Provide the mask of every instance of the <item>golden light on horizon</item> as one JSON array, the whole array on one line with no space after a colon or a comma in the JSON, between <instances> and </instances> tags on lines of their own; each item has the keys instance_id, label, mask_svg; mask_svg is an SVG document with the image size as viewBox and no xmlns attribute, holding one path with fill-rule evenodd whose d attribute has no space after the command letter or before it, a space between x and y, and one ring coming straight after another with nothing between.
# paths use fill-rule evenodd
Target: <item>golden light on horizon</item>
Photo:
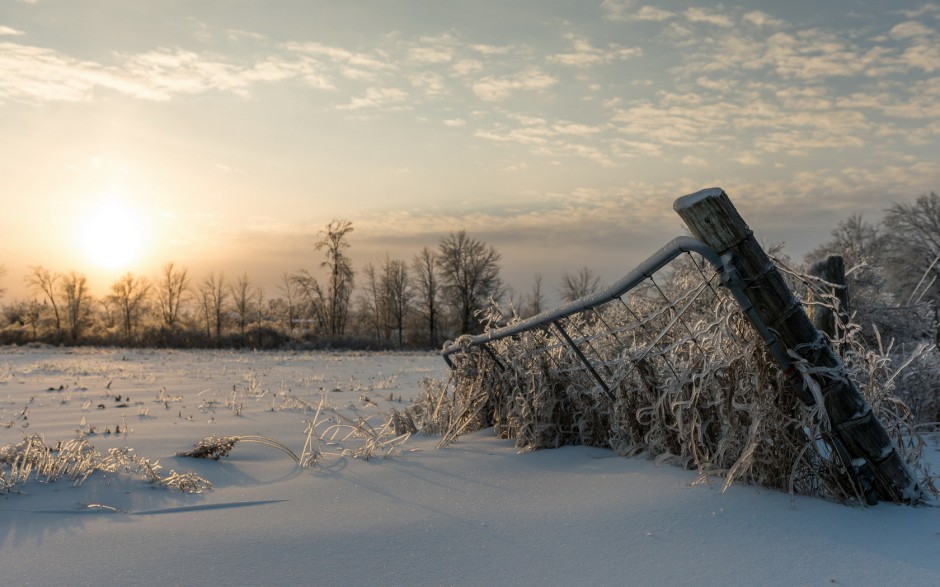
<instances>
[{"instance_id":1,"label":"golden light on horizon","mask_svg":"<svg viewBox=\"0 0 940 587\"><path fill-rule=\"evenodd\" d=\"M86 258L97 269L109 271L130 270L132 265L139 260L145 240L146 227L140 216L136 211L120 202L108 200L91 210L82 220L79 229L82 250Z\"/></svg>"}]
</instances>

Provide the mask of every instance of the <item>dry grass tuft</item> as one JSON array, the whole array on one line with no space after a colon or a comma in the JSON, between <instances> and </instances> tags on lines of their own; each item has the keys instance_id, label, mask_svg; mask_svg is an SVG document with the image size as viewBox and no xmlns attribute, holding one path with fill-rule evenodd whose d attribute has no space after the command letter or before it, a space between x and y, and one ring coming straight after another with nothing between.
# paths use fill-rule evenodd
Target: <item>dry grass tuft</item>
<instances>
[{"instance_id":1,"label":"dry grass tuft","mask_svg":"<svg viewBox=\"0 0 940 587\"><path fill-rule=\"evenodd\" d=\"M350 457L367 461L376 455L387 458L396 454L407 439L418 429L409 413L399 411L392 407L389 413L379 413L365 414L354 406L340 409L329 406L324 395L317 406L312 418L307 421L304 446L299 455L279 441L264 436L211 436L203 438L189 451L177 453L177 456L218 460L229 455L237 443L243 442L264 444L282 451L303 468L311 468L318 465L327 465L329 461ZM379 407L380 402L392 403L377 395L370 397L363 395L359 402L368 407ZM304 410L312 407L305 403Z\"/></svg>"},{"instance_id":2,"label":"dry grass tuft","mask_svg":"<svg viewBox=\"0 0 940 587\"><path fill-rule=\"evenodd\" d=\"M201 493L212 488L210 482L192 473L178 473L172 470L164 477L160 463L134 454L130 448L114 448L103 454L97 451L85 439L73 439L53 447L48 446L40 434L24 437L22 442L0 446L0 493L21 491L23 486L32 480L42 483L50 483L69 478L75 485L80 485L97 472L138 474L144 479L153 484L189 493Z\"/></svg>"}]
</instances>

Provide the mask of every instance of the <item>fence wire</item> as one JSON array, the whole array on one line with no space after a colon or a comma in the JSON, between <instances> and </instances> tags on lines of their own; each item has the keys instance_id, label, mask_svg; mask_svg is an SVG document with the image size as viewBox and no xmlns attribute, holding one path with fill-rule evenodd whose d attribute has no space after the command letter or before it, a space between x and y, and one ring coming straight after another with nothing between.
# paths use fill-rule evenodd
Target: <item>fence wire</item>
<instances>
[{"instance_id":1,"label":"fence wire","mask_svg":"<svg viewBox=\"0 0 940 587\"><path fill-rule=\"evenodd\" d=\"M626 456L645 453L656 459L700 470L703 481L720 475L727 485L737 479L802 494L822 495L842 500L859 498L853 479L831 448L834 439L812 408L807 408L790 388L784 373L791 365L772 333L755 318L730 259L721 259L698 241L680 236L609 289L539 315L446 344L442 355L454 369L449 388L428 403L427 420L439 423L443 446L465 431L492 426L499 436L513 438L522 451L576 444L606 447ZM490 317L494 324L503 317L495 311Z\"/></svg>"}]
</instances>

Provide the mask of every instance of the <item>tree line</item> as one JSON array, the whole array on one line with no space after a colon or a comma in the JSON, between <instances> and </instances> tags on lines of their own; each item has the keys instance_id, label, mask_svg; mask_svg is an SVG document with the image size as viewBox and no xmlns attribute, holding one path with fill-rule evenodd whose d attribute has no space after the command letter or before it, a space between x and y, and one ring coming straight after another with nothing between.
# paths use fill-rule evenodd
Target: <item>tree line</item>
<instances>
[{"instance_id":1,"label":"tree line","mask_svg":"<svg viewBox=\"0 0 940 587\"><path fill-rule=\"evenodd\" d=\"M272 294L243 273L232 278L218 271L195 280L186 267L167 262L153 280L129 272L111 284L109 293L97 299L91 295L87 276L77 271L58 273L33 265L24 280L33 297L4 304L0 326L0 344L40 342L55 344L190 347L233 347L276 348L294 344L317 346L437 348L446 338L482 331L481 314L492 303L502 303L508 316L530 316L545 310L546 293L541 275L535 274L530 292L518 296L502 279L499 251L463 230L442 237L436 247L424 247L410 259L390 258L355 269L349 251L353 223L347 220L334 220L318 233L313 249L322 256L318 267L283 274ZM829 241L805 255L807 265L833 254L844 256L855 322L862 325L875 344L877 339L901 341L937 339L940 297L940 197L932 191L909 203L891 204L881 222L871 224L856 214L840 222ZM602 280L586 265L576 272L565 272L555 290L562 301L570 301L598 291Z\"/></svg>"},{"instance_id":2,"label":"tree line","mask_svg":"<svg viewBox=\"0 0 940 587\"><path fill-rule=\"evenodd\" d=\"M388 257L378 264L369 262L357 272L349 253L353 222L335 219L318 233L314 248L322 257L317 269L283 273L272 295L244 273L231 278L217 271L195 280L187 268L171 262L164 265L156 279L127 273L111 284L108 295L95 299L91 294L87 276L77 271L58 273L41 266L33 266L23 279L33 297L5 304L0 334L0 344L42 342L54 344L182 347L232 347L277 348L292 344L319 346L438 348L445 338L481 331L480 312L490 304L509 301L521 314L537 314L544 306L541 276L537 276L531 294L518 301L501 276L501 256L494 247L460 230L443 237L436 247L424 247L409 260ZM598 289L599 280L586 266L579 274L564 275L559 292L566 301Z\"/></svg>"}]
</instances>

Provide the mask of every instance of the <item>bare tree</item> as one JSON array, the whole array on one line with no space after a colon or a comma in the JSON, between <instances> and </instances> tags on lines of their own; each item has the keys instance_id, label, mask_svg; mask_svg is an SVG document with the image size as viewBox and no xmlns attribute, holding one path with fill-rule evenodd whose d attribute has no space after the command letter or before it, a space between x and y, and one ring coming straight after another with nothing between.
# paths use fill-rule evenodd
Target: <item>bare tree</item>
<instances>
[{"instance_id":1,"label":"bare tree","mask_svg":"<svg viewBox=\"0 0 940 587\"><path fill-rule=\"evenodd\" d=\"M542 287L543 277L541 273L536 273L533 283L531 291L528 295L521 313L522 317L528 317L536 315L540 313L544 310L545 299Z\"/></svg>"},{"instance_id":2,"label":"bare tree","mask_svg":"<svg viewBox=\"0 0 940 587\"><path fill-rule=\"evenodd\" d=\"M398 334L398 345L402 346L405 319L411 307L411 302L413 298L413 293L410 286L407 266L404 261L395 259L391 261L387 255L383 265L382 286L389 327L395 329Z\"/></svg>"},{"instance_id":3,"label":"bare tree","mask_svg":"<svg viewBox=\"0 0 940 587\"><path fill-rule=\"evenodd\" d=\"M211 330L210 325L214 323L215 329L215 336L218 340L221 337L224 315L228 293L225 287L224 273L221 273L217 276L213 271L202 283L199 288L199 293L206 324L207 336L211 337Z\"/></svg>"},{"instance_id":4,"label":"bare tree","mask_svg":"<svg viewBox=\"0 0 940 587\"><path fill-rule=\"evenodd\" d=\"M884 219L887 263L886 268L900 301L924 299L940 302L940 261L940 196L933 192L918 197L912 204L893 204L887 211Z\"/></svg>"},{"instance_id":5,"label":"bare tree","mask_svg":"<svg viewBox=\"0 0 940 587\"><path fill-rule=\"evenodd\" d=\"M63 277L60 286L61 293L64 303L66 318L68 324L70 338L73 344L78 343L83 330L86 325L90 315L91 297L88 290L87 277L83 274L73 271Z\"/></svg>"},{"instance_id":6,"label":"bare tree","mask_svg":"<svg viewBox=\"0 0 940 587\"><path fill-rule=\"evenodd\" d=\"M327 226L325 230L320 232L321 238L315 245L316 251L325 250L326 258L320 265L329 271L328 289L326 300L326 311L329 327L329 331L332 336L340 336L344 333L350 301L354 285L354 273L351 261L344 251L350 246L347 240L348 235L353 231L352 222L344 220L333 220Z\"/></svg>"},{"instance_id":7,"label":"bare tree","mask_svg":"<svg viewBox=\"0 0 940 587\"><path fill-rule=\"evenodd\" d=\"M360 298L360 315L362 320L367 322L376 340L383 340L388 338L387 323L386 317L387 313L386 301L379 276L374 265L370 261L363 269L364 283L362 287L364 292Z\"/></svg>"},{"instance_id":8,"label":"bare tree","mask_svg":"<svg viewBox=\"0 0 940 587\"><path fill-rule=\"evenodd\" d=\"M572 274L565 272L562 276L559 291L562 297L565 302L570 302L599 291L600 285L600 277L595 275L591 269L585 266L578 273Z\"/></svg>"},{"instance_id":9,"label":"bare tree","mask_svg":"<svg viewBox=\"0 0 940 587\"><path fill-rule=\"evenodd\" d=\"M281 282L278 287L278 291L283 295L283 317L286 323L285 326L289 336L293 336L293 332L295 327L297 303L298 301L298 287L293 276L285 272L281 276Z\"/></svg>"},{"instance_id":10,"label":"bare tree","mask_svg":"<svg viewBox=\"0 0 940 587\"><path fill-rule=\"evenodd\" d=\"M299 292L299 297L304 301L304 315L306 319L314 319L318 330L323 331L327 329L327 324L325 308L327 304L325 293L317 279L305 270L301 270L291 278L297 287Z\"/></svg>"},{"instance_id":11,"label":"bare tree","mask_svg":"<svg viewBox=\"0 0 940 587\"><path fill-rule=\"evenodd\" d=\"M145 278L135 276L129 272L111 286L111 293L108 298L119 310L121 318L123 337L125 344L130 342L135 329L145 308L151 287Z\"/></svg>"},{"instance_id":12,"label":"bare tree","mask_svg":"<svg viewBox=\"0 0 940 587\"><path fill-rule=\"evenodd\" d=\"M880 264L886 242L885 233L880 225L868 223L859 214L854 214L845 220L840 222L831 233L832 239L808 253L805 258L807 264L823 260L830 255L838 255L843 257L847 267L851 268L863 264L870 266Z\"/></svg>"},{"instance_id":13,"label":"bare tree","mask_svg":"<svg viewBox=\"0 0 940 587\"><path fill-rule=\"evenodd\" d=\"M452 307L458 319L461 331L465 333L479 331L481 324L477 315L486 305L490 299L497 301L504 295L503 282L499 274L499 263L501 256L493 247L467 235L466 231L462 230L442 239L439 245L439 256L437 260L442 280L442 291L444 300Z\"/></svg>"},{"instance_id":14,"label":"bare tree","mask_svg":"<svg viewBox=\"0 0 940 587\"><path fill-rule=\"evenodd\" d=\"M52 308L54 316L56 333L61 331L61 319L58 301L58 282L62 276L53 273L41 266L35 266L31 268L31 273L26 276L25 280L29 288L35 293L44 295L49 302Z\"/></svg>"},{"instance_id":15,"label":"bare tree","mask_svg":"<svg viewBox=\"0 0 940 587\"><path fill-rule=\"evenodd\" d=\"M440 285L440 279L438 271L437 255L431 248L425 247L412 259L412 282L418 311L421 315L427 328L428 342L433 348L439 344L438 337L438 332Z\"/></svg>"},{"instance_id":16,"label":"bare tree","mask_svg":"<svg viewBox=\"0 0 940 587\"><path fill-rule=\"evenodd\" d=\"M254 299L258 294L259 290L254 287L246 273L242 273L230 287L230 292L233 299L234 309L237 317L240 335L244 337L248 323L251 319L254 308Z\"/></svg>"},{"instance_id":17,"label":"bare tree","mask_svg":"<svg viewBox=\"0 0 940 587\"><path fill-rule=\"evenodd\" d=\"M932 324L925 324L932 332L934 341L940 343L940 245L940 196L933 192L919 196L912 204L893 204L887 211L883 223L885 227L886 256L885 270L889 285L895 294L899 303L912 307L927 301L933 310Z\"/></svg>"},{"instance_id":18,"label":"bare tree","mask_svg":"<svg viewBox=\"0 0 940 587\"><path fill-rule=\"evenodd\" d=\"M159 302L161 316L164 326L169 329L177 328L182 303L190 285L187 268L176 269L174 262L169 262L162 267L161 280L158 287L157 295Z\"/></svg>"}]
</instances>

